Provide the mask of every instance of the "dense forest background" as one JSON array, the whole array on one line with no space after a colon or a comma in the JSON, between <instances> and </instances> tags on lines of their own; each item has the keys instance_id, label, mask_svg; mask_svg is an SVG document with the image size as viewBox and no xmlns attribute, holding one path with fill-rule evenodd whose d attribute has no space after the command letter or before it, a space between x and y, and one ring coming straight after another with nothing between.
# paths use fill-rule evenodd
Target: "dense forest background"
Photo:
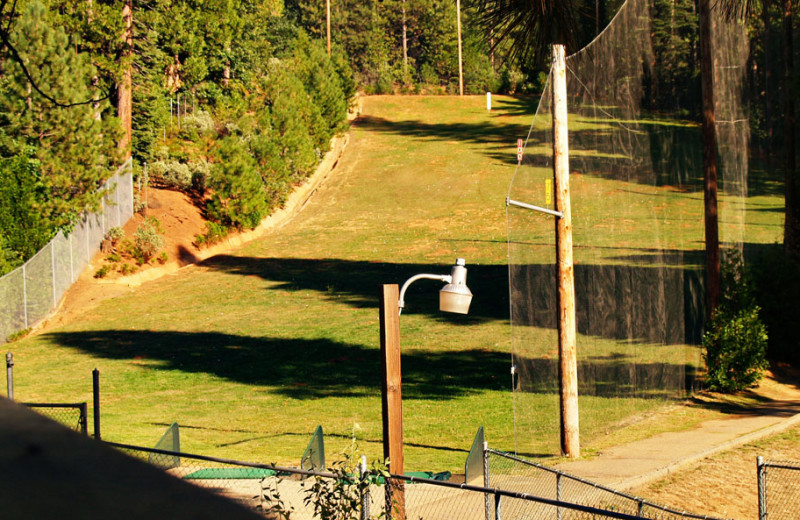
<instances>
[{"instance_id":1,"label":"dense forest background","mask_svg":"<svg viewBox=\"0 0 800 520\"><path fill-rule=\"evenodd\" d=\"M69 230L82 211L95 208L101 196L96 190L130 152L137 176L147 176L152 183L191 192L218 230L252 227L284 201L292 186L310 174L329 147L331 137L345 129L346 113L357 92L390 94L454 94L459 91L456 2L439 0L332 0L330 5L331 53L326 50L326 5L324 0L126 0L0 0L2 51L0 55L0 275L23 262L60 230ZM783 176L783 155L793 138L793 115L775 108L797 90L791 69L793 32L786 30L785 5L763 1L756 6L761 10L745 19L751 38L748 91L742 94L750 109L756 156L764 160L778 182ZM697 3L693 0L652 0L654 52L662 66L655 71L645 104L655 111L677 111L688 120L700 118L700 93ZM461 10L465 94L492 92L529 95L533 104L546 79L547 59L533 54L507 60L515 44L516 32L487 26L483 16L488 0L464 0ZM614 16L622 0L574 0L573 51L592 40ZM119 89L127 70L132 74L133 93L132 138L130 149L120 149ZM132 13L132 41L125 41L125 5Z\"/></svg>"}]
</instances>

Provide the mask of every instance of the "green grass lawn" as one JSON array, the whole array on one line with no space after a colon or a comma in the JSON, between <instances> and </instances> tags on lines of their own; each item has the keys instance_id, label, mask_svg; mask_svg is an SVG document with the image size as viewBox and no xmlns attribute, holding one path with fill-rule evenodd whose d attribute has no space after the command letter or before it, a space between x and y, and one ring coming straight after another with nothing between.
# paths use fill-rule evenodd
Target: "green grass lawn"
<instances>
[{"instance_id":1,"label":"green grass lawn","mask_svg":"<svg viewBox=\"0 0 800 520\"><path fill-rule=\"evenodd\" d=\"M401 283L417 272L447 273L456 257L466 257L474 303L469 316L444 315L437 311L438 282L420 281L409 290L401 322L406 469L460 472L476 430L482 424L492 447L514 450L514 408L542 411L520 417L519 431L538 420L542 438L527 439L520 451L530 455L552 456L558 441L552 395L527 392L512 400L505 197L516 163L516 139L526 135L536 106L526 100L497 96L491 113L486 112L484 96L467 97L366 97L363 116L352 126L350 143L337 168L299 216L277 231L236 251L142 286L124 296L108 300L67 326L9 345L16 358L16 398L26 401L91 401L91 369L98 366L102 375L102 422L104 439L153 446L173 420L182 426L183 451L258 461L297 464L317 424L324 426L329 462L354 441L369 458L381 457L380 372L377 301L380 283ZM582 400L583 439L589 451L633 413L649 414L664 404L663 399L630 399L624 396L596 395ZM633 186L646 194L632 198L630 184L583 174L579 179L613 195L626 192L643 212L659 196L702 198L702 193L678 193L668 188ZM759 242L774 243L781 201L774 195L758 195ZM618 340L582 334L593 357L620 349ZM583 209L582 218L608 223L608 207L599 201ZM606 264L630 262L618 250L603 249ZM598 250L610 245L584 230L575 240L593 241ZM532 328L533 337L552 337L552 328ZM692 208L686 218L695 230L701 215ZM644 232L632 226L630 248L642 247L635 236ZM703 244L693 243L687 250L699 250ZM590 190L576 181L576 190Z\"/></svg>"}]
</instances>

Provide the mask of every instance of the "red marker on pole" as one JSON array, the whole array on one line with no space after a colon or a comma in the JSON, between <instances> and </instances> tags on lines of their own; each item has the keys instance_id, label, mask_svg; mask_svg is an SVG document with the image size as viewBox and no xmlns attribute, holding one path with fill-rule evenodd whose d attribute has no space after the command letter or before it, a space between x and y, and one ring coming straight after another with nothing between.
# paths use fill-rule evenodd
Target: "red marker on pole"
<instances>
[{"instance_id":1,"label":"red marker on pole","mask_svg":"<svg viewBox=\"0 0 800 520\"><path fill-rule=\"evenodd\" d=\"M522 163L521 162L523 155L523 138L522 140L521 138L517 140L517 157L518 163Z\"/></svg>"}]
</instances>

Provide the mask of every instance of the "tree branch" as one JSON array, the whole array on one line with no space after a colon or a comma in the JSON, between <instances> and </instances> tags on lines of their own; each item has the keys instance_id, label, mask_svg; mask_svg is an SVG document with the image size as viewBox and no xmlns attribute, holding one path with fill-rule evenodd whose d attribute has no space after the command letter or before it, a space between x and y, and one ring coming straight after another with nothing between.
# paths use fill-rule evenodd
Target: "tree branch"
<instances>
[{"instance_id":1,"label":"tree branch","mask_svg":"<svg viewBox=\"0 0 800 520\"><path fill-rule=\"evenodd\" d=\"M38 86L36 81L31 75L22 58L16 49L11 43L9 39L10 30L15 14L17 0L15 0L8 15L9 19L8 24L5 29L0 29L0 40L2 47L8 50L12 58L20 67L22 71L34 90L47 100L57 107L66 108L97 103L109 98L111 94L109 93L97 99L91 99L84 101L72 103L62 103L46 93ZM0 0L0 14L4 11L9 0Z\"/></svg>"}]
</instances>

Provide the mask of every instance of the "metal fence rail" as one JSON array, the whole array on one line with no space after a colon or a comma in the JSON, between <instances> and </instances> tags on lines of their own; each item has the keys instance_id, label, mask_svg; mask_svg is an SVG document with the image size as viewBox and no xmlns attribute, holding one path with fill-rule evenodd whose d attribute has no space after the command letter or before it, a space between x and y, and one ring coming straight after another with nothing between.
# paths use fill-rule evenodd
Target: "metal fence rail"
<instances>
[{"instance_id":1,"label":"metal fence rail","mask_svg":"<svg viewBox=\"0 0 800 520\"><path fill-rule=\"evenodd\" d=\"M47 317L56 307L64 294L99 250L106 232L113 227L123 226L133 214L133 199L132 164L130 158L102 187L107 193L102 202L101 210L93 214L86 214L76 223L73 231L66 237L61 231L45 246L24 264L0 278L0 342L5 342L9 336L19 331L28 329Z\"/></svg>"},{"instance_id":2,"label":"metal fence rail","mask_svg":"<svg viewBox=\"0 0 800 520\"><path fill-rule=\"evenodd\" d=\"M757 460L758 479L759 520L768 520L796 519L800 510L800 462L786 461L768 461L759 456Z\"/></svg>"},{"instance_id":3,"label":"metal fence rail","mask_svg":"<svg viewBox=\"0 0 800 520\"><path fill-rule=\"evenodd\" d=\"M497 450L486 448L485 452L489 486L528 492L538 496L609 510L617 511L643 518L674 519L702 519L711 520L711 517L675 510L579 477L574 475ZM527 514L535 514L535 510L529 510Z\"/></svg>"},{"instance_id":4,"label":"metal fence rail","mask_svg":"<svg viewBox=\"0 0 800 520\"><path fill-rule=\"evenodd\" d=\"M88 423L87 402L80 403L18 403L34 410L40 414L82 433L88 435Z\"/></svg>"},{"instance_id":5,"label":"metal fence rail","mask_svg":"<svg viewBox=\"0 0 800 520\"><path fill-rule=\"evenodd\" d=\"M455 483L408 476L390 475L389 494L382 477L363 473L370 483L362 488L355 509L361 519L375 518L386 512L388 518L416 520L510 520L526 518L551 518L555 520L612 519L631 520L650 518L612 508L604 508L515 490ZM149 461L171 474L265 512L279 505L282 510L291 512L289 518L301 520L320 518L315 514L312 488L317 484L329 485L349 479L337 473L304 470L260 463L254 463L109 442L105 443L144 461ZM658 518L669 518L668 509L662 508ZM694 515L683 515L692 518L707 518Z\"/></svg>"}]
</instances>

